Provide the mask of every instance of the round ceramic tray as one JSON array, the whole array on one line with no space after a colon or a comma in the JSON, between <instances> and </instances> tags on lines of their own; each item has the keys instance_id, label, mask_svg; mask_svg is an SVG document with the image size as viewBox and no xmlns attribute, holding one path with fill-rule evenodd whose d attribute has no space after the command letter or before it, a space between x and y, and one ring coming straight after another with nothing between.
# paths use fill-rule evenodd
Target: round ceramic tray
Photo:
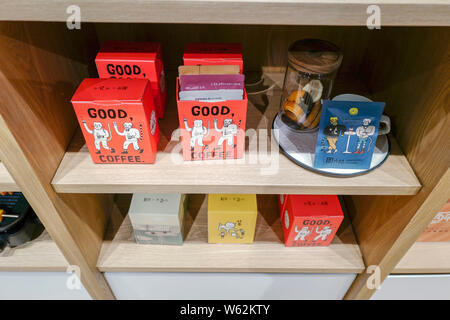
<instances>
[{"instance_id":1,"label":"round ceramic tray","mask_svg":"<svg viewBox=\"0 0 450 320\"><path fill-rule=\"evenodd\" d=\"M364 174L380 166L387 158L390 152L390 142L387 135L382 135L378 136L375 146L370 168L366 169L346 169L324 168L313 168L316 143L318 134L318 129L314 131L304 132L293 129L284 124L278 114L274 119L272 125L272 129L278 129L279 134L274 136L282 152L295 163L307 169L323 174L337 176L352 176Z\"/></svg>"}]
</instances>

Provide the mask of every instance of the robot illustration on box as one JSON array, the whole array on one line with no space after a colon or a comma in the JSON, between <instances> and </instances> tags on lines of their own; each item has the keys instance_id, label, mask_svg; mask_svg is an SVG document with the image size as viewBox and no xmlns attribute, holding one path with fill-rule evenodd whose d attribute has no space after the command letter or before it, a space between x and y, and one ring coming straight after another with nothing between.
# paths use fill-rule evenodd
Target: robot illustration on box
<instances>
[{"instance_id":1,"label":"robot illustration on box","mask_svg":"<svg viewBox=\"0 0 450 320\"><path fill-rule=\"evenodd\" d=\"M224 224L219 223L219 225L218 229L220 233L220 235L222 239L227 235L229 234L237 239L242 239L245 233L244 229L237 230L236 227L236 223L231 222L227 222Z\"/></svg>"},{"instance_id":2,"label":"robot illustration on box","mask_svg":"<svg viewBox=\"0 0 450 320\"><path fill-rule=\"evenodd\" d=\"M315 241L319 240L326 241L327 238L333 231L330 227L326 226L321 229L323 230L319 230L319 227L316 228L316 234L319 234L312 240Z\"/></svg>"},{"instance_id":3,"label":"robot illustration on box","mask_svg":"<svg viewBox=\"0 0 450 320\"><path fill-rule=\"evenodd\" d=\"M343 136L345 131L346 131L346 127L343 125L339 125L338 122L338 118L336 117L330 117L330 125L326 126L323 132L326 138L326 140L328 144L328 148L327 149L325 145L323 140L322 142L323 150L327 153L335 153L338 151L337 148L337 143L340 136Z\"/></svg>"},{"instance_id":4,"label":"robot illustration on box","mask_svg":"<svg viewBox=\"0 0 450 320\"><path fill-rule=\"evenodd\" d=\"M306 241L305 237L309 235L312 231L307 227L302 227L299 231L298 226L295 226L295 231L297 234L294 240L294 241L298 241L300 238L300 241Z\"/></svg>"},{"instance_id":5,"label":"robot illustration on box","mask_svg":"<svg viewBox=\"0 0 450 320\"><path fill-rule=\"evenodd\" d=\"M356 128L356 134L358 138L357 146L357 150L353 153L358 154L363 154L368 140L370 141L368 149L370 149L370 146L372 141L371 136L375 135L375 126L371 125L370 126L371 120L369 119L364 119L363 121L363 125Z\"/></svg>"},{"instance_id":6,"label":"robot illustration on box","mask_svg":"<svg viewBox=\"0 0 450 320\"><path fill-rule=\"evenodd\" d=\"M205 146L203 143L203 139L208 135L209 131L210 130L203 126L203 121L201 120L194 120L194 124L192 128L188 127L187 119L184 119L184 122L185 128L188 132L192 132L191 133L190 145L192 150L194 148L196 143L201 147Z\"/></svg>"},{"instance_id":7,"label":"robot illustration on box","mask_svg":"<svg viewBox=\"0 0 450 320\"><path fill-rule=\"evenodd\" d=\"M108 125L109 133L108 130L104 129L102 123L98 122L94 122L93 125L93 130L90 130L85 120L82 121L82 122L85 128L88 133L93 135L94 137L94 144L97 151L96 153L99 154L101 153L101 145L104 149L109 150L113 153L116 151L112 148L110 148L107 144L112 138L111 131L109 125L108 123Z\"/></svg>"},{"instance_id":8,"label":"robot illustration on box","mask_svg":"<svg viewBox=\"0 0 450 320\"><path fill-rule=\"evenodd\" d=\"M120 132L117 126L117 122L113 122L114 127L117 134L125 137L125 140L123 144L123 150L122 154L127 154L128 152L128 148L130 144L133 144L134 149L140 153L142 153L144 150L139 147L138 141L141 140L141 136L139 130L135 128L133 128L133 124L131 122L127 122L123 123L124 131Z\"/></svg>"},{"instance_id":9,"label":"robot illustration on box","mask_svg":"<svg viewBox=\"0 0 450 320\"><path fill-rule=\"evenodd\" d=\"M218 147L222 146L224 141L227 141L227 145L230 146L236 147L236 144L234 144L234 138L238 133L240 129L240 125L241 121L239 121L239 128L236 124L232 124L233 120L228 118L229 119L224 119L223 124L223 126L220 130L217 125L218 121L217 119L214 119L214 127L217 132L222 132L222 136L220 138L218 142Z\"/></svg>"}]
</instances>

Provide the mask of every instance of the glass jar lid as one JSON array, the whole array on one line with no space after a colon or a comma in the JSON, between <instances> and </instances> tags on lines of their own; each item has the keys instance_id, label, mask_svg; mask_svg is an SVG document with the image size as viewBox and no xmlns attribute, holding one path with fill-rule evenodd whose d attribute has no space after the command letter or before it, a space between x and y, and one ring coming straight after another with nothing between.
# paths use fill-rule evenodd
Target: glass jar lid
<instances>
[{"instance_id":1,"label":"glass jar lid","mask_svg":"<svg viewBox=\"0 0 450 320\"><path fill-rule=\"evenodd\" d=\"M342 53L338 47L332 43L327 41L316 39L306 39L297 41L290 45L288 52L288 61L291 66L297 70L311 74L328 74L333 72L340 66L343 57Z\"/></svg>"}]
</instances>

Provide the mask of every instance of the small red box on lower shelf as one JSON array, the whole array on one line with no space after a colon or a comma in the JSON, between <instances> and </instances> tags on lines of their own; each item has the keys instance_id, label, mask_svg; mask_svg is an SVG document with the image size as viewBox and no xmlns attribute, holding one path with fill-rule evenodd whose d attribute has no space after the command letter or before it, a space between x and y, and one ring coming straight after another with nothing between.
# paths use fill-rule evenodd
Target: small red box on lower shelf
<instances>
[{"instance_id":1,"label":"small red box on lower shelf","mask_svg":"<svg viewBox=\"0 0 450 320\"><path fill-rule=\"evenodd\" d=\"M156 112L151 91L150 82L146 79L97 79L92 78L83 80L71 100L87 145L92 158L95 163L154 163L160 135L156 116Z\"/></svg>"},{"instance_id":2,"label":"small red box on lower shelf","mask_svg":"<svg viewBox=\"0 0 450 320\"><path fill-rule=\"evenodd\" d=\"M285 246L303 246L307 247L320 246L329 246L344 217L338 197L334 195L289 195L284 212L281 218L284 234Z\"/></svg>"}]
</instances>

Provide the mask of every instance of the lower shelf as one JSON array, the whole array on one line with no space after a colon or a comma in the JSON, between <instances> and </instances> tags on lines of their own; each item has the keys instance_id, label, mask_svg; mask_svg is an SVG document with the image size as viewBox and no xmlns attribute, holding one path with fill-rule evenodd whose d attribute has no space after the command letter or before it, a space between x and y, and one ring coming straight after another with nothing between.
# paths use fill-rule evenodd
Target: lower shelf
<instances>
[{"instance_id":1,"label":"lower shelf","mask_svg":"<svg viewBox=\"0 0 450 320\"><path fill-rule=\"evenodd\" d=\"M14 249L5 249L9 252L4 252L2 256L0 256L0 271L67 271L68 263L56 244L51 238L49 234L44 231L42 235L33 241Z\"/></svg>"},{"instance_id":2,"label":"lower shelf","mask_svg":"<svg viewBox=\"0 0 450 320\"><path fill-rule=\"evenodd\" d=\"M259 212L256 229L255 242L251 244L207 244L207 200L205 195L191 195L186 221L188 232L183 246L141 245L135 243L132 227L127 215L118 229L110 228L100 254L98 264L100 270L106 272L250 272L273 273L360 273L365 269L359 247L356 242L350 223L345 220L337 235L329 247L302 248L286 248L283 243L282 227L279 220L276 197L272 195L258 195L258 208Z\"/></svg>"},{"instance_id":3,"label":"lower shelf","mask_svg":"<svg viewBox=\"0 0 450 320\"><path fill-rule=\"evenodd\" d=\"M393 272L398 274L403 273L419 274L434 273L450 273L450 242L416 242L409 250L396 267Z\"/></svg>"},{"instance_id":4,"label":"lower shelf","mask_svg":"<svg viewBox=\"0 0 450 320\"><path fill-rule=\"evenodd\" d=\"M9 173L5 166L0 161L0 192L5 192L7 191L16 192L20 191L17 185L12 177Z\"/></svg>"}]
</instances>

